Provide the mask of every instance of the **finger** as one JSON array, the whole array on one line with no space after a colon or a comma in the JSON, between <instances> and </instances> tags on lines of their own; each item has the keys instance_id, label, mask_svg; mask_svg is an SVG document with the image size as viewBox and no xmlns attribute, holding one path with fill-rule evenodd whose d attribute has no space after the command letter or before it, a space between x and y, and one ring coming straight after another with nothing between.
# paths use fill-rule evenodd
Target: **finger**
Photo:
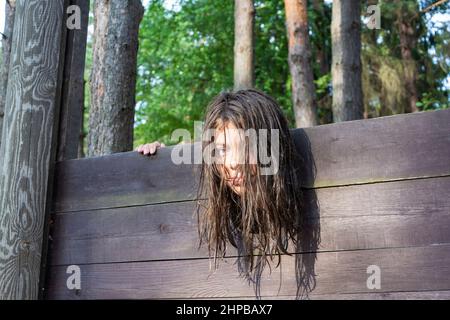
<instances>
[{"instance_id":1,"label":"finger","mask_svg":"<svg viewBox=\"0 0 450 320\"><path fill-rule=\"evenodd\" d=\"M161 145L159 141L156 141L152 143L152 146L156 147L154 148L157 149L161 146L159 145Z\"/></svg>"},{"instance_id":2,"label":"finger","mask_svg":"<svg viewBox=\"0 0 450 320\"><path fill-rule=\"evenodd\" d=\"M143 149L144 155L148 155L150 152L150 150L149 145L144 145Z\"/></svg>"},{"instance_id":3,"label":"finger","mask_svg":"<svg viewBox=\"0 0 450 320\"><path fill-rule=\"evenodd\" d=\"M150 155L152 155L156 153L156 148L157 148L156 144L151 144L149 148L150 151Z\"/></svg>"}]
</instances>

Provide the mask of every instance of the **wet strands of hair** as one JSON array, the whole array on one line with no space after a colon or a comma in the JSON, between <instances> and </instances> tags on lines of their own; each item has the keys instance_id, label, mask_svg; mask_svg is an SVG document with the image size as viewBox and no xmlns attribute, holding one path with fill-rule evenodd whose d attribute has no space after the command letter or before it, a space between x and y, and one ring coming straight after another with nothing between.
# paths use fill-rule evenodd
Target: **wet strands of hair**
<instances>
[{"instance_id":1,"label":"wet strands of hair","mask_svg":"<svg viewBox=\"0 0 450 320\"><path fill-rule=\"evenodd\" d=\"M296 243L299 232L299 224L301 213L301 193L300 184L295 165L298 160L287 122L279 106L272 98L257 90L244 90L232 93L223 93L217 96L208 107L205 123L205 130L213 130L214 134L204 142L204 149L212 143L216 144L210 155L217 163L202 163L200 179L199 199L206 198L198 204L197 210L199 227L200 245L206 245L214 261L214 267L217 268L219 260L225 256L228 242L237 249L239 257L237 261L239 273L255 286L255 291L258 297L261 274L267 265L271 268L271 264L275 261L275 267L280 265L281 254L287 254L290 241ZM263 169L259 152L253 152L251 141L240 133L250 129L264 129L268 131L267 147L271 156L277 156L278 170L272 174L262 174ZM274 131L277 131L279 151L274 154L270 153Z\"/></svg>"}]
</instances>

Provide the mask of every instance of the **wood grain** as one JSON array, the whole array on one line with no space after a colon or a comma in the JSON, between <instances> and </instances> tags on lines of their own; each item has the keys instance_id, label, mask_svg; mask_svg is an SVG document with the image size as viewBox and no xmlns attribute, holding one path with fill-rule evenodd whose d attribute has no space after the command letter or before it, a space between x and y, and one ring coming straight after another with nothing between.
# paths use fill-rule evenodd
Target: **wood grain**
<instances>
[{"instance_id":1,"label":"wood grain","mask_svg":"<svg viewBox=\"0 0 450 320\"><path fill-rule=\"evenodd\" d=\"M294 138L303 160L299 163L303 188L327 187L450 175L450 110L435 111L326 125L311 128L294 130ZM196 165L174 165L170 159L172 148L166 148L151 159L135 152L116 154L110 156L58 162L57 167L56 194L54 200L53 212L62 212L141 205L190 200L195 199L197 171Z\"/></svg>"},{"instance_id":2,"label":"wood grain","mask_svg":"<svg viewBox=\"0 0 450 320\"><path fill-rule=\"evenodd\" d=\"M298 142L298 150L302 153L304 158L312 157L316 164L317 170L317 176L313 179L309 165L300 167L306 171L301 174L305 177L303 185L309 187L324 187L406 179L450 175L450 167L450 110L441 110L437 111L412 113L371 119L342 122L305 129L303 134L301 129L294 130L294 136ZM310 147L306 144L309 139ZM304 138L306 132L308 139Z\"/></svg>"},{"instance_id":3,"label":"wood grain","mask_svg":"<svg viewBox=\"0 0 450 320\"><path fill-rule=\"evenodd\" d=\"M8 77L10 63L11 51L12 38L14 31L15 3L15 1L7 1L4 5L3 17L5 22L2 30L1 41L1 53L2 55L0 67L0 143L1 145L1 140L3 125L3 120L5 112L6 96Z\"/></svg>"},{"instance_id":4,"label":"wood grain","mask_svg":"<svg viewBox=\"0 0 450 320\"><path fill-rule=\"evenodd\" d=\"M196 298L217 298L254 296L253 289L242 279L238 277L234 259L226 259L216 272L210 272L208 259L196 259L194 260L184 260L82 265L81 270L81 290L77 292L68 290L66 286L66 267L51 267L47 299L105 299ZM362 294L382 292L425 291L450 291L450 244L434 246L409 248L397 248L318 253L315 264L310 269L309 280L316 285L310 293L314 295ZM295 277L295 257L284 256L282 263L282 276L280 282L280 269L273 269L271 274L267 272L262 276L261 294L268 297L283 296L296 296L297 284ZM366 284L368 276L366 268L371 265L378 265L381 270L381 289L368 289Z\"/></svg>"},{"instance_id":5,"label":"wood grain","mask_svg":"<svg viewBox=\"0 0 450 320\"><path fill-rule=\"evenodd\" d=\"M18 0L17 4L6 103L6 112L4 121L3 140L1 147L0 182L0 299L33 299L38 298L43 236L51 188L47 182L52 179L52 165L55 160L55 135L58 116L62 59L61 44L64 39L64 0Z\"/></svg>"},{"instance_id":6,"label":"wood grain","mask_svg":"<svg viewBox=\"0 0 450 320\"><path fill-rule=\"evenodd\" d=\"M57 174L55 195L53 212L61 212L147 204L180 201L188 199L194 199L196 194L195 183L196 176L194 167L189 165L174 165L170 159L171 148L165 148L152 158L141 155L136 152L130 152L110 155L110 156L64 161L57 164Z\"/></svg>"},{"instance_id":7,"label":"wood grain","mask_svg":"<svg viewBox=\"0 0 450 320\"><path fill-rule=\"evenodd\" d=\"M447 195L450 188L450 177L399 181L393 182L309 190L306 199L310 201L317 198L317 206L310 205L308 213L311 219L309 228L314 236L307 240L314 244L318 252L327 251L420 246L450 243L450 199ZM198 250L197 220L194 213L195 202L184 202L67 213L54 215L54 226L51 265L59 265L176 259L203 258L208 256L206 250ZM235 250L231 250L228 255L236 255Z\"/></svg>"},{"instance_id":8,"label":"wood grain","mask_svg":"<svg viewBox=\"0 0 450 320\"><path fill-rule=\"evenodd\" d=\"M450 300L450 290L443 290L441 291L414 291L392 292L362 293L327 294L310 294L309 297L312 300ZM242 300L255 300L254 294L253 296L242 296L222 298L224 297L216 298L209 298L209 300L229 300L229 299L233 300L237 299ZM287 296L279 295L277 296L264 296L263 299L278 300L296 300L297 296ZM203 298L190 298L189 300L203 300Z\"/></svg>"}]
</instances>

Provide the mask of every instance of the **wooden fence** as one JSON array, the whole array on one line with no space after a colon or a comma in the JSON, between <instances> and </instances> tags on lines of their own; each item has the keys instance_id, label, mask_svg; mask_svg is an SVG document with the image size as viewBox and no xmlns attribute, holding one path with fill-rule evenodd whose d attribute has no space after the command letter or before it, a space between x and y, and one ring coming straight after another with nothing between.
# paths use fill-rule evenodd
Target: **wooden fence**
<instances>
[{"instance_id":1,"label":"wooden fence","mask_svg":"<svg viewBox=\"0 0 450 320\"><path fill-rule=\"evenodd\" d=\"M154 159L131 153L79 160L66 160L75 157L81 120L81 82L83 77L89 3L85 0L18 0L16 12L0 157L0 299L35 299L43 295L49 299L148 298L243 298L254 298L253 288L239 277L234 263L236 252L232 250L216 272L210 272L210 263L205 249L197 250L196 220L193 215L197 173L194 165L175 166L171 161L171 148L163 149ZM264 298L295 299L297 290L295 262L301 258L312 287L309 298L373 298L450 298L450 109L328 125L293 131L304 162L300 163L307 206L308 228L302 236L302 245L293 256L283 256L283 268L263 275L261 293ZM65 23L68 5L79 5L83 17L82 30L67 30ZM70 290L67 285L68 267L77 264L81 273L81 290ZM380 289L373 289L367 285L369 266L378 266L381 278ZM47 230L52 229L47 254ZM48 224L50 210L52 223Z\"/></svg>"},{"instance_id":2,"label":"wooden fence","mask_svg":"<svg viewBox=\"0 0 450 320\"><path fill-rule=\"evenodd\" d=\"M310 299L357 299L450 298L450 110L443 110L348 122L294 130L297 146L305 161L300 164L310 223L302 249L292 256L283 256L282 269L273 269L262 276L261 291L263 299L291 299L296 297L295 259L301 256L308 264L308 273L314 286L309 295ZM216 272L210 271L210 262L205 248L198 250L197 226L194 214L197 174L195 165L174 165L171 160L171 148L167 148L151 159L133 152L102 157L58 162L56 166L50 244L45 297L49 299L78 299L121 298L130 299L227 298L254 299L254 289L238 276L234 251L230 251ZM66 272L69 265L79 265L81 273L81 290L69 290L66 283L69 276ZM381 289L370 289L367 284L368 267L374 265L380 267Z\"/></svg>"}]
</instances>

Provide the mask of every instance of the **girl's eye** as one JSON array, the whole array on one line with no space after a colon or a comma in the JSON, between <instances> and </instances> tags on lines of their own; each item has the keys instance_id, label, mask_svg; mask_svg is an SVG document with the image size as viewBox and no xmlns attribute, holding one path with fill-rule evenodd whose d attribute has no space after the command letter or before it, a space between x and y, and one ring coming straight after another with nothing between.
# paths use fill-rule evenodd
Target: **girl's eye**
<instances>
[{"instance_id":1,"label":"girl's eye","mask_svg":"<svg viewBox=\"0 0 450 320\"><path fill-rule=\"evenodd\" d=\"M224 157L226 153L226 152L225 148L221 147L217 147L219 148L216 148L217 156L222 157Z\"/></svg>"}]
</instances>

